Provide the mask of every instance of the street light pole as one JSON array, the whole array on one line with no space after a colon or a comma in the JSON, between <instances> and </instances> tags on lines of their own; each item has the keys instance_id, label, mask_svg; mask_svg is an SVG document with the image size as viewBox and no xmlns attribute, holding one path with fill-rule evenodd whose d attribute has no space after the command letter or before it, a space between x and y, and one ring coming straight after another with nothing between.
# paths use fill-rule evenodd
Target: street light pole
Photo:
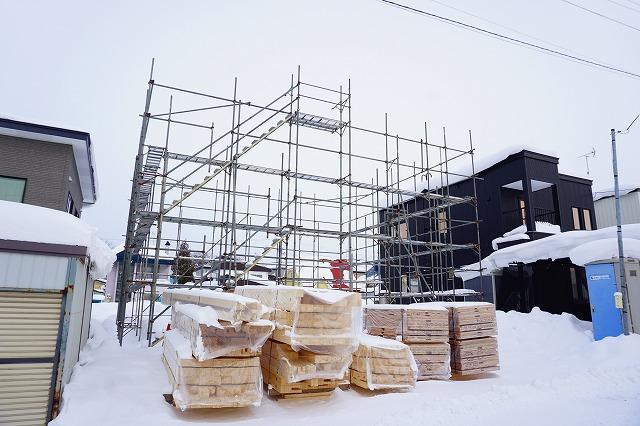
<instances>
[{"instance_id":1,"label":"street light pole","mask_svg":"<svg viewBox=\"0 0 640 426\"><path fill-rule=\"evenodd\" d=\"M614 182L615 203L617 234L618 249L619 267L619 279L623 301L622 314L623 328L625 336L629 334L628 323L627 319L628 313L627 290L627 285L624 254L622 234L622 227L620 201L620 197L618 173L617 159L616 142L616 135L617 133L615 129L611 129L612 159Z\"/></svg>"}]
</instances>

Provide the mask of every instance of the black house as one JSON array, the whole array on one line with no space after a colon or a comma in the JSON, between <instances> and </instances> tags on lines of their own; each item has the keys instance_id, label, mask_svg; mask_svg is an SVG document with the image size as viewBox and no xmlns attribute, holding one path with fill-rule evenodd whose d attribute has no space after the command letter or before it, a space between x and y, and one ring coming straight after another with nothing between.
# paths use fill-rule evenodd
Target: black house
<instances>
[{"instance_id":1,"label":"black house","mask_svg":"<svg viewBox=\"0 0 640 426\"><path fill-rule=\"evenodd\" d=\"M432 207L434 202L426 197L417 197L389 207L380 212L380 221L391 225L382 226L383 233L405 235L417 241L443 241L449 244L467 244L479 242L479 250L452 250L444 262L429 255L419 255L415 257L419 266L431 270L439 268L436 262L441 262L441 269L453 269L474 263L494 251L491 241L522 225L526 225L526 234L530 240L542 238L549 235L549 224L558 226L562 232L578 229L596 229L591 180L558 173L558 158L527 150L511 150L498 157L496 162L477 169L474 190L474 179L468 178L449 183L448 187L432 187L421 191L425 194L446 194L457 197L471 197L476 193L479 228L476 224L476 210L470 203L462 203L440 211L435 219L429 215L416 215ZM412 277L403 277L402 268L388 268L381 262L381 275L389 284L391 291L405 291L405 283ZM432 288L443 290L459 287L461 283L453 278L450 270L445 278L436 275L420 277ZM394 242L393 247L380 247L380 258L398 258L407 253L407 247ZM389 222L390 217L397 217L398 210L411 215L404 221ZM410 270L412 260L406 257L399 260ZM516 240L499 244L499 248L527 240ZM493 294L486 299L493 301Z\"/></svg>"}]
</instances>

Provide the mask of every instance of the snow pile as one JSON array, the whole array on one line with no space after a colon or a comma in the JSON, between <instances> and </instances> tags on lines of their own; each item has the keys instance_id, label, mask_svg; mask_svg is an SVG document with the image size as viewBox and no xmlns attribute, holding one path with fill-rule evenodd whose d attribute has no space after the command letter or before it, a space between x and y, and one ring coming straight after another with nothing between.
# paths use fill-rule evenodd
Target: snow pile
<instances>
[{"instance_id":1,"label":"snow pile","mask_svg":"<svg viewBox=\"0 0 640 426\"><path fill-rule=\"evenodd\" d=\"M483 275L487 274L505 267L513 263L530 263L544 259L553 259L569 258L571 250L583 244L609 238L616 238L616 226L590 231L571 231L558 234L537 240L501 249L492 253L481 261ZM476 263L462 267L455 275L465 281L480 276L480 263ZM640 240L640 224L623 225L623 236L628 239Z\"/></svg>"},{"instance_id":2,"label":"snow pile","mask_svg":"<svg viewBox=\"0 0 640 426\"><path fill-rule=\"evenodd\" d=\"M210 306L202 306L185 303L176 303L174 306L175 311L183 314L191 318L200 324L221 329L222 327L218 320L218 315L215 309Z\"/></svg>"},{"instance_id":3,"label":"snow pile","mask_svg":"<svg viewBox=\"0 0 640 426\"><path fill-rule=\"evenodd\" d=\"M498 250L498 244L506 242L522 240L528 240L531 238L526 234L527 230L527 226L523 224L510 231L504 233L502 237L499 237L492 240L492 246L493 250Z\"/></svg>"},{"instance_id":4,"label":"snow pile","mask_svg":"<svg viewBox=\"0 0 640 426\"><path fill-rule=\"evenodd\" d=\"M617 259L619 254L618 249L618 243L617 238L607 238L599 240L593 241L581 245L573 249L569 252L569 256L572 262L576 265L583 266L588 263L600 260ZM640 240L627 238L623 238L624 257L631 258L640 259Z\"/></svg>"},{"instance_id":5,"label":"snow pile","mask_svg":"<svg viewBox=\"0 0 640 426\"><path fill-rule=\"evenodd\" d=\"M501 370L482 379L463 381L435 381L419 382L413 391L405 393L364 394L353 390L336 390L331 398L288 401L263 400L262 407L231 410L206 410L182 413L165 402L162 395L170 390L160 357L162 347L145 348L132 333L123 347L118 347L112 332L107 333L104 343L96 348L86 348L87 364L75 366L71 381L64 390L61 415L50 425L69 426L89 424L93 426L138 424L145 425L231 424L236 426L269 425L299 425L310 426L336 424L395 426L423 424L427 418L430 425L512 425L517 418L519 426L536 426L549 424L576 425L638 425L640 397L640 335L621 336L594 342L590 323L581 321L569 314L555 315L535 309L530 314L497 312ZM106 302L99 312L103 327L113 330L116 304ZM108 315L108 307L114 315Z\"/></svg>"},{"instance_id":6,"label":"snow pile","mask_svg":"<svg viewBox=\"0 0 640 426\"><path fill-rule=\"evenodd\" d=\"M111 268L116 259L115 255L105 242L97 237L97 230L74 216L65 212L37 206L0 200L0 215L2 219L2 226L0 226L0 239L86 247L92 262L91 275L95 278L104 278Z\"/></svg>"}]
</instances>

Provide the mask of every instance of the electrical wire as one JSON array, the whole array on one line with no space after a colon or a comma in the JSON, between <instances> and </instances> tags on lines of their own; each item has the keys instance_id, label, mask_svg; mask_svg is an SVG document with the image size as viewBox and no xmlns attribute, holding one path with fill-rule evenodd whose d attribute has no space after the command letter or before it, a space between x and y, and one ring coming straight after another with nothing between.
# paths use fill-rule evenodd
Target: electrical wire
<instances>
[{"instance_id":1,"label":"electrical wire","mask_svg":"<svg viewBox=\"0 0 640 426\"><path fill-rule=\"evenodd\" d=\"M495 21L488 19L482 17L475 14L450 5L443 1L435 0L428 0L432 2L464 14L468 15L477 19L491 24L496 26L510 31L517 34L523 35L529 38L546 44L552 46L556 47L572 54L579 55L583 57L595 61L599 61L592 57L587 56L580 53L572 50L565 47L531 35L511 27L503 25Z\"/></svg>"},{"instance_id":2,"label":"electrical wire","mask_svg":"<svg viewBox=\"0 0 640 426\"><path fill-rule=\"evenodd\" d=\"M635 12L640 14L640 10L637 9L624 4L614 0L605 0L611 3Z\"/></svg>"},{"instance_id":3,"label":"electrical wire","mask_svg":"<svg viewBox=\"0 0 640 426\"><path fill-rule=\"evenodd\" d=\"M630 25L593 10L587 8L572 2L568 0L559 0L565 3L573 6L587 12L603 18L612 22L616 23L633 30L640 32L640 28Z\"/></svg>"},{"instance_id":4,"label":"electrical wire","mask_svg":"<svg viewBox=\"0 0 640 426\"><path fill-rule=\"evenodd\" d=\"M411 12L436 19L442 22L457 26L468 30L477 32L522 46L531 48L545 53L550 54L580 63L619 73L634 78L640 78L640 74L628 71L612 66L607 65L600 62L594 61L578 56L569 54L552 49L492 31L456 20L432 13L389 0L378 0L386 4Z\"/></svg>"}]
</instances>

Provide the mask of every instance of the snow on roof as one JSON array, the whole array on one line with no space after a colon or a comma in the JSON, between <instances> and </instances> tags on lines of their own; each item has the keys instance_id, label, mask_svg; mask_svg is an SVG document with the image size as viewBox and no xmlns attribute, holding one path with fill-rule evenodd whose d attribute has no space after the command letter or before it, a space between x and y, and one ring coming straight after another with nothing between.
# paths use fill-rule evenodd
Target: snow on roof
<instances>
[{"instance_id":1,"label":"snow on roof","mask_svg":"<svg viewBox=\"0 0 640 426\"><path fill-rule=\"evenodd\" d=\"M571 250L584 244L605 239L616 238L616 226L590 231L569 231L544 238L501 249L492 253L481 261L483 275L487 274L505 267L513 263L531 263L539 260L569 258ZM480 276L480 263L464 266L455 275L465 281ZM640 224L623 225L623 235L626 239L635 240L640 240ZM635 250L629 253L630 257L636 257ZM611 258L608 255L605 259Z\"/></svg>"},{"instance_id":2,"label":"snow on roof","mask_svg":"<svg viewBox=\"0 0 640 426\"><path fill-rule=\"evenodd\" d=\"M615 196L615 191L613 187L609 188L603 189L602 190L594 191L593 198L594 202L598 200ZM620 197L636 191L640 190L640 186L626 185L620 185Z\"/></svg>"},{"instance_id":3,"label":"snow on roof","mask_svg":"<svg viewBox=\"0 0 640 426\"><path fill-rule=\"evenodd\" d=\"M62 211L26 204L0 200L0 217L2 217L2 226L0 226L0 239L7 240L66 245L72 246L85 247L92 262L91 275L95 278L103 278L108 273L116 259L115 255L105 242L98 238L96 229L75 216Z\"/></svg>"},{"instance_id":4,"label":"snow on roof","mask_svg":"<svg viewBox=\"0 0 640 426\"><path fill-rule=\"evenodd\" d=\"M617 238L606 238L589 242L576 247L569 252L569 256L572 262L576 265L584 266L585 264L601 260L618 259L618 243ZM629 238L623 238L623 245L625 257L630 258L640 259L640 240Z\"/></svg>"},{"instance_id":5,"label":"snow on roof","mask_svg":"<svg viewBox=\"0 0 640 426\"><path fill-rule=\"evenodd\" d=\"M426 179L416 183L414 188L413 180L407 181L401 184L401 188L408 191L422 192L428 189L432 190L436 190L443 186L450 185L469 179L474 173L477 174L488 169L512 155L525 151L531 152L552 157L557 159L558 155L554 152L527 145L512 145L497 151L490 155L481 157L474 156L473 170L471 161L467 161L464 166L454 170L450 170L447 181L443 184L439 178L432 178L427 181ZM390 201L391 205L410 199L410 196L393 194ZM384 202L380 205L383 207Z\"/></svg>"}]
</instances>

